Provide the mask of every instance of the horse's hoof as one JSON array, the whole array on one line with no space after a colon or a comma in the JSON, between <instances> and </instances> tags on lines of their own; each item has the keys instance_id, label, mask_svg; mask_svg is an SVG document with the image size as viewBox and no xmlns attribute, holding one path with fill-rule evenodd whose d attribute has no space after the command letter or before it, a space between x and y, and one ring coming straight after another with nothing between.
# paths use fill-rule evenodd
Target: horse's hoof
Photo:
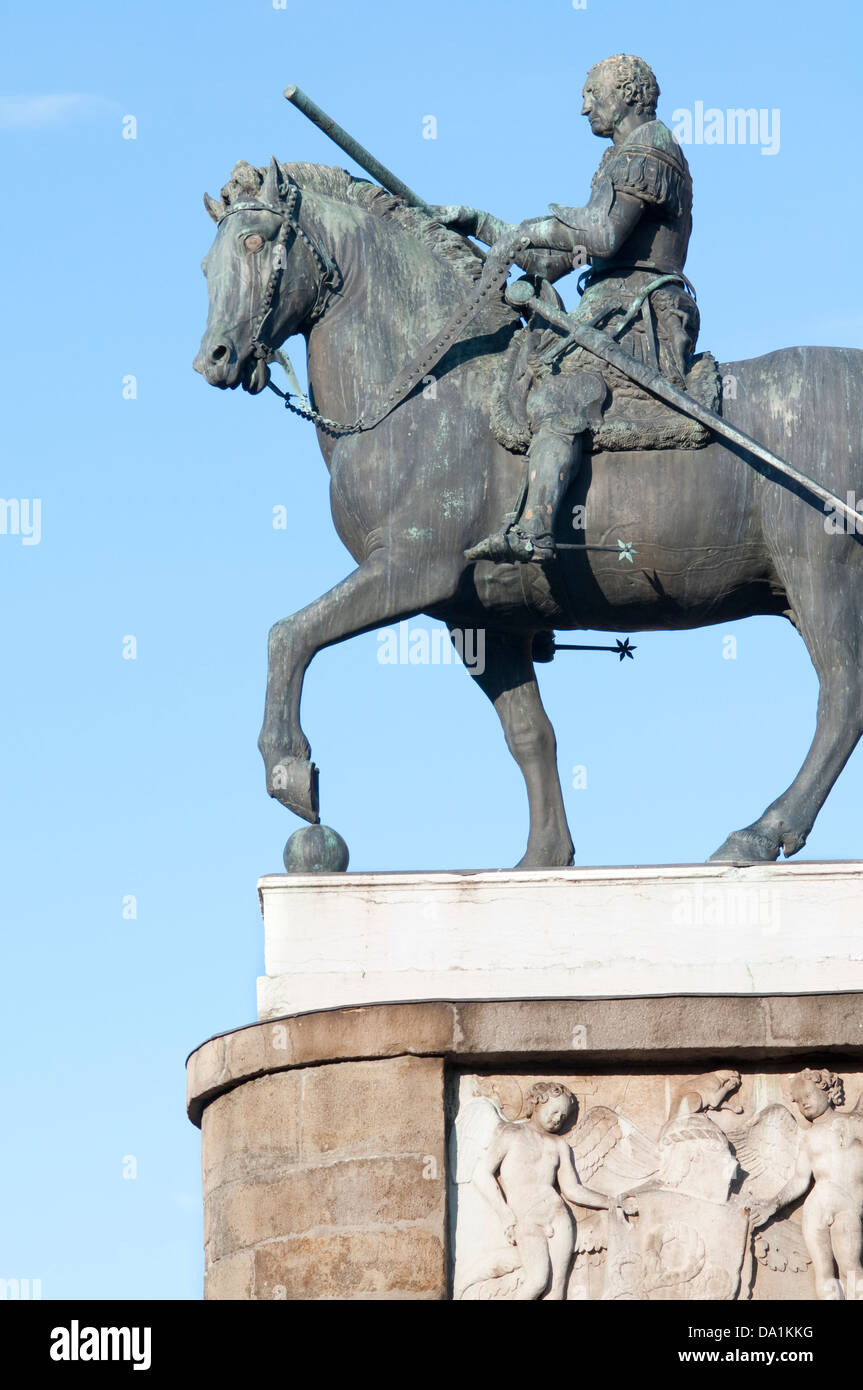
<instances>
[{"instance_id":1,"label":"horse's hoof","mask_svg":"<svg viewBox=\"0 0 863 1390\"><path fill-rule=\"evenodd\" d=\"M284 850L283 860L287 873L338 873L346 871L349 861L349 851L344 839L331 827L318 824L300 828L288 840Z\"/></svg>"},{"instance_id":2,"label":"horse's hoof","mask_svg":"<svg viewBox=\"0 0 863 1390\"><path fill-rule=\"evenodd\" d=\"M267 788L270 795L288 809L313 824L319 823L319 770L312 762L291 756L283 756L272 768L267 780Z\"/></svg>"},{"instance_id":3,"label":"horse's hoof","mask_svg":"<svg viewBox=\"0 0 863 1390\"><path fill-rule=\"evenodd\" d=\"M800 833L793 833L789 831L783 833L782 844L782 851L785 858L790 858L806 845L807 835Z\"/></svg>"},{"instance_id":4,"label":"horse's hoof","mask_svg":"<svg viewBox=\"0 0 863 1390\"><path fill-rule=\"evenodd\" d=\"M741 830L731 834L717 851L712 854L707 862L723 862L742 864L773 862L779 858L780 844L762 833L746 830Z\"/></svg>"},{"instance_id":5,"label":"horse's hoof","mask_svg":"<svg viewBox=\"0 0 863 1390\"><path fill-rule=\"evenodd\" d=\"M532 869L547 869L571 867L574 859L574 848L571 844L568 849L559 848L555 849L528 850L519 862L514 866L515 870Z\"/></svg>"}]
</instances>

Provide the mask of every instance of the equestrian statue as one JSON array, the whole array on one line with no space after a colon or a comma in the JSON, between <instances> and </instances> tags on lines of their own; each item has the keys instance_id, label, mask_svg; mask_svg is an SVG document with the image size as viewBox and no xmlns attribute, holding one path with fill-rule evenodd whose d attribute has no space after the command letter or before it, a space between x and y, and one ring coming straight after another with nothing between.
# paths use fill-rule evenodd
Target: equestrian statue
<instances>
[{"instance_id":1,"label":"equestrian statue","mask_svg":"<svg viewBox=\"0 0 863 1390\"><path fill-rule=\"evenodd\" d=\"M722 365L697 348L700 312L684 269L692 222L692 180L684 153L655 112L660 88L641 58L617 54L589 70L582 107L595 135L610 140L583 207L550 205L550 213L513 225L469 206L428 206L294 86L284 94L372 175L373 183L332 167L272 160L268 169L237 163L219 199L204 198L218 231L204 262L210 313L195 367L211 385L257 393L269 386L314 426L330 474L332 520L357 566L339 585L271 629L265 717L259 741L270 795L314 825L319 822L318 775L299 719L303 675L318 650L420 613L445 621L453 635L483 629L486 660L469 674L493 703L527 787L531 828L521 868L568 866L574 857L556 763L555 736L539 697L534 664L553 658L555 629L680 630L767 614L788 618L803 636L820 681L816 734L793 783L749 826L732 832L711 859L736 863L768 862L798 852L863 730L863 518L852 501L863 489L863 351L796 347ZM306 341L309 393L303 396L282 345L295 334ZM553 284L579 267L579 307L568 313ZM269 378L274 360L286 368L291 389L282 393Z\"/></svg>"}]
</instances>

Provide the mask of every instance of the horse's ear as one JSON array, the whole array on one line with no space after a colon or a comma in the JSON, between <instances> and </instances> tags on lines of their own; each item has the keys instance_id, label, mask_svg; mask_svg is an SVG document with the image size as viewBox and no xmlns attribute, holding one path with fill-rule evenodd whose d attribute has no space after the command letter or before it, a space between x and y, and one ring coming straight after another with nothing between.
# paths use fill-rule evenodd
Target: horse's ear
<instances>
[{"instance_id":1,"label":"horse's ear","mask_svg":"<svg viewBox=\"0 0 863 1390\"><path fill-rule=\"evenodd\" d=\"M275 158L272 156L261 191L260 196L262 201L277 204L282 201L282 177L280 168Z\"/></svg>"},{"instance_id":2,"label":"horse's ear","mask_svg":"<svg viewBox=\"0 0 863 1390\"><path fill-rule=\"evenodd\" d=\"M204 195L204 205L208 213L213 220L218 223L225 211L224 205L220 202L212 198L206 192Z\"/></svg>"}]
</instances>

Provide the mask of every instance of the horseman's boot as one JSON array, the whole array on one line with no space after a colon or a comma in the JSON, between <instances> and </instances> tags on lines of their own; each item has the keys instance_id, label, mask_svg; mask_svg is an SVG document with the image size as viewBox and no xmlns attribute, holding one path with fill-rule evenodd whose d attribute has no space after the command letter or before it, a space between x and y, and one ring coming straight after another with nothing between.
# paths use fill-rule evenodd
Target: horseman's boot
<instances>
[{"instance_id":1,"label":"horseman's boot","mask_svg":"<svg viewBox=\"0 0 863 1390\"><path fill-rule=\"evenodd\" d=\"M583 370L567 381L555 376L552 383L558 398L562 386L567 390L567 413L544 414L538 408L546 403L548 393L541 386L536 394L535 407L530 412L535 430L527 456L527 492L521 517L513 517L504 529L486 538L464 553L470 562L486 559L498 562L527 562L544 563L557 558L553 534L555 518L560 500L580 467L585 431L599 421L601 404L606 392L605 384L597 374Z\"/></svg>"},{"instance_id":2,"label":"horseman's boot","mask_svg":"<svg viewBox=\"0 0 863 1390\"><path fill-rule=\"evenodd\" d=\"M581 437L544 428L534 436L527 456L528 472L528 488L523 511L517 525L515 520L504 529L484 539L465 553L469 562L484 559L500 562L529 562L542 563L555 559L556 551L553 536L554 519L559 501L569 482L577 474L582 452Z\"/></svg>"},{"instance_id":3,"label":"horseman's boot","mask_svg":"<svg viewBox=\"0 0 863 1390\"><path fill-rule=\"evenodd\" d=\"M549 421L535 437L528 453L528 489L523 513L517 528L534 549L530 557L540 561L554 558L556 554L553 533L559 503L570 482L575 478L580 467L583 449L583 434L574 435L554 428L556 421Z\"/></svg>"}]
</instances>

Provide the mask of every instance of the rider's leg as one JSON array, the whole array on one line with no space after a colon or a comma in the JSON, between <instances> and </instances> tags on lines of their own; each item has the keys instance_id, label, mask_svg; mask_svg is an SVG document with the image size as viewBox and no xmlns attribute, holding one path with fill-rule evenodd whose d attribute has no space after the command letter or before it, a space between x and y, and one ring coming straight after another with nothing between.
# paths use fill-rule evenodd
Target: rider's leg
<instances>
[{"instance_id":1,"label":"rider's leg","mask_svg":"<svg viewBox=\"0 0 863 1390\"><path fill-rule=\"evenodd\" d=\"M555 376L539 385L527 404L533 436L527 456L528 482L527 493L521 520L490 536L466 552L466 558L473 561L484 559L506 562L552 560L555 555L553 535L556 512L561 499L580 466L585 432L598 423L606 390L605 383L597 373L581 370L569 377ZM565 392L566 409L560 409Z\"/></svg>"},{"instance_id":2,"label":"rider's leg","mask_svg":"<svg viewBox=\"0 0 863 1390\"><path fill-rule=\"evenodd\" d=\"M555 555L553 532L557 506L568 484L578 471L582 454L582 436L562 427L558 417L545 420L533 437L527 456L528 483L526 497L521 517L516 523L490 536L465 553L468 560L487 559L497 561L544 561L553 559Z\"/></svg>"},{"instance_id":3,"label":"rider's leg","mask_svg":"<svg viewBox=\"0 0 863 1390\"><path fill-rule=\"evenodd\" d=\"M519 525L520 532L530 539L537 551L544 551L551 557L554 553L553 533L555 517L560 500L570 481L576 477L583 453L582 434L574 435L558 424L558 416L545 422L533 439L528 454L528 489L524 508Z\"/></svg>"}]
</instances>

